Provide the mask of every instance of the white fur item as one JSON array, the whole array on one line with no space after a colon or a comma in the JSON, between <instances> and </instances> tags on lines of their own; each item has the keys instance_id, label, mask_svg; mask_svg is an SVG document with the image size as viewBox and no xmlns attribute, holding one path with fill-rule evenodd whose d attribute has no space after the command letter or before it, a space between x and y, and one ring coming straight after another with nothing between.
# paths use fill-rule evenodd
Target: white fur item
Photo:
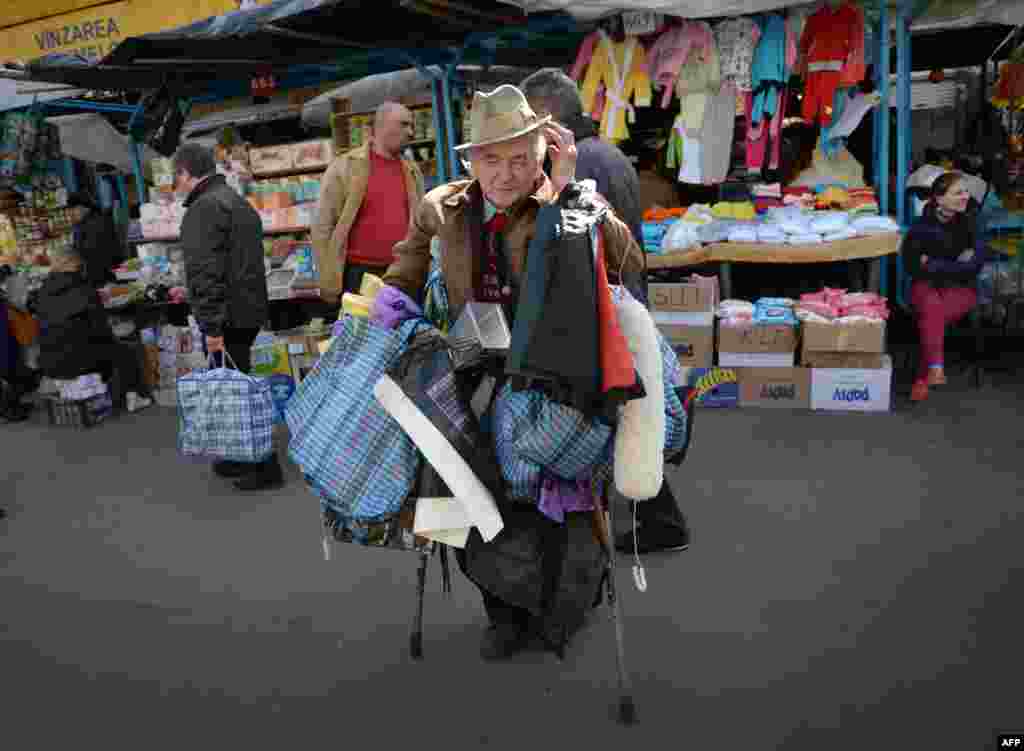
<instances>
[{"instance_id":1,"label":"white fur item","mask_svg":"<svg viewBox=\"0 0 1024 751\"><path fill-rule=\"evenodd\" d=\"M649 500L658 494L663 483L666 424L663 364L657 329L651 316L644 306L628 293L616 305L619 325L632 354L646 393L645 398L628 401L621 409L614 445L614 480L616 488L626 498L636 501Z\"/></svg>"}]
</instances>

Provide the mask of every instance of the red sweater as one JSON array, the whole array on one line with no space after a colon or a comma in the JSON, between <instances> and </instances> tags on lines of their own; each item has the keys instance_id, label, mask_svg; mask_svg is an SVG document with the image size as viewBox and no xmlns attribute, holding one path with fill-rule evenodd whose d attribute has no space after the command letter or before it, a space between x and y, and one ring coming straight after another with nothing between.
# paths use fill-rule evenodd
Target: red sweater
<instances>
[{"instance_id":1,"label":"red sweater","mask_svg":"<svg viewBox=\"0 0 1024 751\"><path fill-rule=\"evenodd\" d=\"M366 194L349 234L346 262L377 267L388 267L394 260L393 248L395 244L405 238L409 225L409 205L404 168L400 159L389 159L371 151L370 175Z\"/></svg>"}]
</instances>

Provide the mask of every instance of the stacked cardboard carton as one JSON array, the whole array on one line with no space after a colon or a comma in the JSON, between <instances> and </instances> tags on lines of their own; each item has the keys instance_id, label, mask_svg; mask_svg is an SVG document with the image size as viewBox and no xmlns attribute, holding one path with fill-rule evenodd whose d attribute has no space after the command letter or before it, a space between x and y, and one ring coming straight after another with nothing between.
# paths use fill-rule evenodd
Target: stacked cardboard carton
<instances>
[{"instance_id":1,"label":"stacked cardboard carton","mask_svg":"<svg viewBox=\"0 0 1024 751\"><path fill-rule=\"evenodd\" d=\"M696 388L700 406L711 407L781 408L872 412L889 411L891 403L892 362L885 352L885 325L883 321L842 324L809 323L802 325L763 323L716 325L717 294L705 286L693 283L649 284L651 310L656 324L678 355L687 385Z\"/></svg>"}]
</instances>

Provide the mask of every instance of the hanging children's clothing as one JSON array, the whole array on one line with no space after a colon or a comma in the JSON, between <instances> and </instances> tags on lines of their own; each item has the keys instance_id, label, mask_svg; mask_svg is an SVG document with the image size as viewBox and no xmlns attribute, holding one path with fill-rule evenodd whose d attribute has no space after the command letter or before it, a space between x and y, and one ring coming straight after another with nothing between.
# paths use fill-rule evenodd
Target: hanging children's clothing
<instances>
[{"instance_id":1,"label":"hanging children's clothing","mask_svg":"<svg viewBox=\"0 0 1024 751\"><path fill-rule=\"evenodd\" d=\"M702 152L701 159L703 184L714 185L724 182L730 169L736 114L737 90L733 80L726 79L722 84L719 92L710 96L708 102L700 138Z\"/></svg>"},{"instance_id":2,"label":"hanging children's clothing","mask_svg":"<svg viewBox=\"0 0 1024 751\"><path fill-rule=\"evenodd\" d=\"M782 134L782 126L786 115L788 98L785 91L778 97L774 113L769 120L762 119L756 126L748 125L746 144L746 164L750 172L759 173L764 169L766 159L768 168L772 170L778 170L780 161ZM747 111L750 112L753 107L753 94L747 94Z\"/></svg>"},{"instance_id":3,"label":"hanging children's clothing","mask_svg":"<svg viewBox=\"0 0 1024 751\"><path fill-rule=\"evenodd\" d=\"M587 36L580 45L576 59L569 76L579 85L583 79L584 75L592 61L597 46L601 39L601 34L598 30ZM597 87L594 100L589 110L590 117L599 123L602 119L605 103L605 89L603 83Z\"/></svg>"},{"instance_id":4,"label":"hanging children's clothing","mask_svg":"<svg viewBox=\"0 0 1024 751\"><path fill-rule=\"evenodd\" d=\"M638 106L649 106L651 102L651 82L646 72L646 56L643 47L635 37L627 37L624 42L616 43L603 32L599 30L601 37L583 83L581 94L585 112L592 112L598 87L603 84L606 92L605 110L602 117L600 135L607 140L617 142L627 139L629 135L627 124L635 121L635 114L630 99Z\"/></svg>"},{"instance_id":5,"label":"hanging children's clothing","mask_svg":"<svg viewBox=\"0 0 1024 751\"><path fill-rule=\"evenodd\" d=\"M692 55L698 55L703 60L707 59L715 43L709 24L698 22L687 22L682 25L669 29L662 34L647 53L647 71L657 87L663 90L661 107L666 108L670 105L674 87L683 66Z\"/></svg>"},{"instance_id":6,"label":"hanging children's clothing","mask_svg":"<svg viewBox=\"0 0 1024 751\"><path fill-rule=\"evenodd\" d=\"M778 96L788 82L792 63L796 55L795 41L788 33L785 19L778 14L757 17L757 23L761 31L760 40L756 48L751 70L751 78L753 97L752 109L748 109L749 122L756 125L764 116L769 118L775 114Z\"/></svg>"},{"instance_id":7,"label":"hanging children's clothing","mask_svg":"<svg viewBox=\"0 0 1024 751\"><path fill-rule=\"evenodd\" d=\"M841 86L846 65L852 61L854 68L844 74L848 76L856 72L858 47L860 51L858 64L863 65L863 13L849 2L836 8L826 3L808 19L801 38L800 49L801 59L807 62L802 116L812 122L818 120L826 126L831 123L834 92ZM859 28L859 39L855 38Z\"/></svg>"},{"instance_id":8,"label":"hanging children's clothing","mask_svg":"<svg viewBox=\"0 0 1024 751\"><path fill-rule=\"evenodd\" d=\"M723 79L731 79L739 90L745 92L751 90L751 70L755 51L761 32L758 26L750 17L739 17L722 22L716 26L714 33L721 65L721 75Z\"/></svg>"}]
</instances>

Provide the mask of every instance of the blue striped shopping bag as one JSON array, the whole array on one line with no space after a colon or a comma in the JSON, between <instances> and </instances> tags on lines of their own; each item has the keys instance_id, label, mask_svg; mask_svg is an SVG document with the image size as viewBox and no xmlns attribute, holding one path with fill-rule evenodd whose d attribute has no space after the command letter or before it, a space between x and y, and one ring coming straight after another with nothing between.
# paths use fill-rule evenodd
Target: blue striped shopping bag
<instances>
[{"instance_id":1,"label":"blue striped shopping bag","mask_svg":"<svg viewBox=\"0 0 1024 751\"><path fill-rule=\"evenodd\" d=\"M182 455L219 460L254 463L267 459L273 452L273 428L275 413L270 386L264 379L250 376L234 368L229 356L225 352L225 361L232 366L195 371L177 380L178 446Z\"/></svg>"},{"instance_id":2,"label":"blue striped shopping bag","mask_svg":"<svg viewBox=\"0 0 1024 751\"><path fill-rule=\"evenodd\" d=\"M285 418L290 431L289 456L302 470L306 483L329 509L346 518L358 521L379 521L398 512L413 488L419 468L419 454L414 443L374 397L374 387L386 371L406 349L416 332L430 327L423 319L405 321L395 331L376 326L365 319L345 315L330 348L298 387L285 409Z\"/></svg>"}]
</instances>

